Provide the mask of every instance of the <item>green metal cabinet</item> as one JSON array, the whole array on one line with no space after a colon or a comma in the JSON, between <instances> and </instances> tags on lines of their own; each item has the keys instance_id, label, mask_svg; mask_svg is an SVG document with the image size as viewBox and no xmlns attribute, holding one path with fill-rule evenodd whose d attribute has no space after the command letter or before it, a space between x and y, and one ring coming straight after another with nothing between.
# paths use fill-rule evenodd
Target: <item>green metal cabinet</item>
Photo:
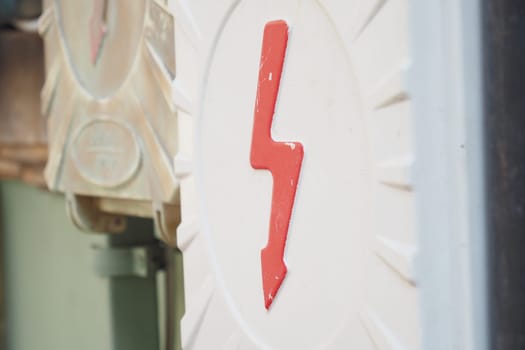
<instances>
[{"instance_id":1,"label":"green metal cabinet","mask_svg":"<svg viewBox=\"0 0 525 350\"><path fill-rule=\"evenodd\" d=\"M84 233L77 230L66 216L64 197L15 182L2 182L0 186L0 204L3 263L3 304L5 320L5 335L8 349L22 350L111 349L135 349L178 348L173 344L178 342L178 321L180 317L182 299L176 290L181 289L180 280L165 279L165 271L147 278L129 277L104 278L95 272L95 247L119 246L153 238L153 225L151 220L130 220L127 231L117 236ZM167 310L178 306L178 317L169 319ZM171 283L170 296L166 298L165 287ZM174 255L174 259L167 259L172 263L178 258ZM173 327L168 333L165 326Z\"/></svg>"},{"instance_id":2,"label":"green metal cabinet","mask_svg":"<svg viewBox=\"0 0 525 350\"><path fill-rule=\"evenodd\" d=\"M107 237L99 235L86 235L74 228L64 212L64 201L62 197L14 182L4 182L0 188L0 201L2 212L3 255L6 326L9 349L25 350L36 349L111 349L111 330L109 281L93 274L90 246L94 244L105 244Z\"/></svg>"}]
</instances>

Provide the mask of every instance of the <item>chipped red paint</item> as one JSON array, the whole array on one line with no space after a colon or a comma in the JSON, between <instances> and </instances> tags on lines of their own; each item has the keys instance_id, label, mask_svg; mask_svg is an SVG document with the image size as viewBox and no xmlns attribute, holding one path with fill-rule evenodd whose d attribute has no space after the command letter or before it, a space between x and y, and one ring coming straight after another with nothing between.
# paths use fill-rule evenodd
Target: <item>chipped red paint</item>
<instances>
[{"instance_id":1,"label":"chipped red paint","mask_svg":"<svg viewBox=\"0 0 525 350\"><path fill-rule=\"evenodd\" d=\"M93 11L89 23L91 61L93 65L96 63L103 41L107 31L106 23L105 22L106 0L93 0Z\"/></svg>"},{"instance_id":2,"label":"chipped red paint","mask_svg":"<svg viewBox=\"0 0 525 350\"><path fill-rule=\"evenodd\" d=\"M269 309L287 273L287 268L284 262L284 251L299 177L304 153L302 144L297 142L275 142L271 136L271 129L286 51L288 39L288 25L284 20L267 22L264 31L257 92L254 116L254 123L251 150L251 164L254 169L265 169L271 171L273 178L273 188L268 243L261 253L263 289L266 309Z\"/></svg>"}]
</instances>

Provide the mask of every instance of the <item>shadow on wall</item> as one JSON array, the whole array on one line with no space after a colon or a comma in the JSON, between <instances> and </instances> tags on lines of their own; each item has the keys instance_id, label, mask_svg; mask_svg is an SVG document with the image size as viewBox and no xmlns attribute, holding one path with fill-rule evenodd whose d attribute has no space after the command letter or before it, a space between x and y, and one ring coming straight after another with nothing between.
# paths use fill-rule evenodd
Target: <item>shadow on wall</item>
<instances>
[{"instance_id":1,"label":"shadow on wall","mask_svg":"<svg viewBox=\"0 0 525 350\"><path fill-rule=\"evenodd\" d=\"M47 159L47 143L46 120L41 114L40 93L44 79L43 56L43 48L42 41L37 33L29 33L12 30L0 30L0 173L0 179L20 179L25 182L44 188L43 168Z\"/></svg>"}]
</instances>

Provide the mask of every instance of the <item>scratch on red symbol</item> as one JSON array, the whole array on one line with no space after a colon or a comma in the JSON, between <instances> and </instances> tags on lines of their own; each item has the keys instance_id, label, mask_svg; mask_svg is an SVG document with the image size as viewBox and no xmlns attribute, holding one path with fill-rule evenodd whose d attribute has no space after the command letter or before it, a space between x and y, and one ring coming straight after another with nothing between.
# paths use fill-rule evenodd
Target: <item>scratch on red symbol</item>
<instances>
[{"instance_id":1,"label":"scratch on red symbol","mask_svg":"<svg viewBox=\"0 0 525 350\"><path fill-rule=\"evenodd\" d=\"M280 84L281 76L288 40L288 26L285 21L280 20L267 23L264 31L254 118L254 123L251 150L251 164L253 168L270 170L273 177L273 189L268 243L261 253L263 289L266 309L269 309L287 273L287 268L284 262L284 251L299 177L304 153L302 144L297 142L275 142L271 136L271 127Z\"/></svg>"},{"instance_id":2,"label":"scratch on red symbol","mask_svg":"<svg viewBox=\"0 0 525 350\"><path fill-rule=\"evenodd\" d=\"M91 59L92 65L96 63L99 53L101 47L105 36L107 31L105 20L106 5L106 0L94 0L93 11L91 17L89 21L90 45L91 51Z\"/></svg>"}]
</instances>

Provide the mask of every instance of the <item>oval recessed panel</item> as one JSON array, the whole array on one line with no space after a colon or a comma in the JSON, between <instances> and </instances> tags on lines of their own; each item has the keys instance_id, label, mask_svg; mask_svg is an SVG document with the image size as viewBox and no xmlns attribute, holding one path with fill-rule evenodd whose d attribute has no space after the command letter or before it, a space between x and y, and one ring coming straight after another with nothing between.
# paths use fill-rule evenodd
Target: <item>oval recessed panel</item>
<instances>
[{"instance_id":1,"label":"oval recessed panel","mask_svg":"<svg viewBox=\"0 0 525 350\"><path fill-rule=\"evenodd\" d=\"M273 1L266 7L256 0L244 0L232 11L217 38L201 100L201 114L197 122L196 179L208 253L228 309L258 348L285 349L307 349L327 346L344 332L345 324L357 325L345 339L366 339L359 323L359 307L365 303L366 291L362 286L365 279L373 234L370 149L358 82L354 74L353 65L335 27L321 5L315 1Z\"/></svg>"},{"instance_id":2,"label":"oval recessed panel","mask_svg":"<svg viewBox=\"0 0 525 350\"><path fill-rule=\"evenodd\" d=\"M76 134L72 143L72 149L74 162L81 175L88 181L94 184L106 187L112 187L117 186L129 180L135 173L139 167L141 156L140 149L131 129L124 124L113 120L98 119L82 126Z\"/></svg>"},{"instance_id":3,"label":"oval recessed panel","mask_svg":"<svg viewBox=\"0 0 525 350\"><path fill-rule=\"evenodd\" d=\"M93 96L100 98L112 96L124 82L132 69L140 47L144 26L146 10L146 1L133 1L133 7L125 0L91 0L73 1L55 0L61 33L73 71L81 85Z\"/></svg>"}]
</instances>

